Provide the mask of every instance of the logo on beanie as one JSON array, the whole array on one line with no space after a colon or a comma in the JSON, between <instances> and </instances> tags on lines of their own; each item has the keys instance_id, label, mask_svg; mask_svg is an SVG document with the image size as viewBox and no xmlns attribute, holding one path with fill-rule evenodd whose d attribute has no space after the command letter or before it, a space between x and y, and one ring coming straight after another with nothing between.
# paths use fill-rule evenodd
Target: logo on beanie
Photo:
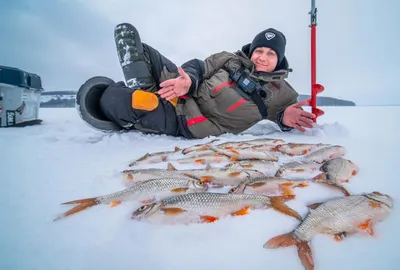
<instances>
[{"instance_id":1,"label":"logo on beanie","mask_svg":"<svg viewBox=\"0 0 400 270\"><path fill-rule=\"evenodd\" d=\"M269 40L273 39L275 36L275 34L271 32L266 32L265 35L266 39Z\"/></svg>"}]
</instances>

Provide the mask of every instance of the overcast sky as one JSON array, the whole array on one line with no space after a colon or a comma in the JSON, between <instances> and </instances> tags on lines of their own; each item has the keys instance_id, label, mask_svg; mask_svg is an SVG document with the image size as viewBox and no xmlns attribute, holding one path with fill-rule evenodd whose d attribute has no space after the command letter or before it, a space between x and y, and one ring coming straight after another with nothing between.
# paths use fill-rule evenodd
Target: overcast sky
<instances>
[{"instance_id":1,"label":"overcast sky","mask_svg":"<svg viewBox=\"0 0 400 270\"><path fill-rule=\"evenodd\" d=\"M107 76L115 80L123 80L123 75L119 65L113 38L114 25L123 22L129 22L137 27L141 35L142 41L154 47L178 65L192 58L204 59L211 54L225 50L234 52L251 41L258 32L270 27L280 30L286 35L287 41L286 55L293 70L288 80L300 94L310 93L310 19L309 15L311 0L249 0L245 1L217 0L188 1L184 0L164 1L110 0L15 0L0 2L0 65L14 66L41 75L45 90L77 90L84 81L93 76ZM318 15L317 38L317 79L326 89L323 95L355 101L358 105L375 104L400 104L400 30L400 1L396 0L337 0L333 1L317 0Z\"/></svg>"}]
</instances>

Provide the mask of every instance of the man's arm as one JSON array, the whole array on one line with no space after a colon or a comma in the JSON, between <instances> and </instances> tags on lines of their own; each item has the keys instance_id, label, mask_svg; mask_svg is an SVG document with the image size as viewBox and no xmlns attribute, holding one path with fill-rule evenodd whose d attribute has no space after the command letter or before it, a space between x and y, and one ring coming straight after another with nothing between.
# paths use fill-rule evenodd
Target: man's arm
<instances>
[{"instance_id":1,"label":"man's arm","mask_svg":"<svg viewBox=\"0 0 400 270\"><path fill-rule=\"evenodd\" d=\"M188 92L187 95L190 96L197 90L198 86L203 80L203 75L205 71L205 67L204 61L197 59L193 59L188 61L181 66L184 71L188 74L192 82Z\"/></svg>"},{"instance_id":2,"label":"man's arm","mask_svg":"<svg viewBox=\"0 0 400 270\"><path fill-rule=\"evenodd\" d=\"M283 132L289 131L293 129L293 127L287 126L284 124L283 123L284 114L286 109L290 106L297 103L297 98L294 98L285 105L281 110L277 112L276 122L280 128Z\"/></svg>"},{"instance_id":3,"label":"man's arm","mask_svg":"<svg viewBox=\"0 0 400 270\"><path fill-rule=\"evenodd\" d=\"M240 68L240 61L237 55L225 51L221 51L223 52L216 53L210 56L203 61L198 59L193 59L185 63L181 66L184 71L188 74L192 82L189 90L188 95L196 95L197 90L202 81L209 78L222 68L229 70L236 70Z\"/></svg>"}]
</instances>

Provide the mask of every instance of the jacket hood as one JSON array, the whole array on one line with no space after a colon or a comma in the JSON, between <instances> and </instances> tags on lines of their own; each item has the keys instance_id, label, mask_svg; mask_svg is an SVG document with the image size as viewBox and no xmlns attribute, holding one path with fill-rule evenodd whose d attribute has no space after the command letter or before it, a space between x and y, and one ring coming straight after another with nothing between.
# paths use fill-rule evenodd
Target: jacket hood
<instances>
[{"instance_id":1,"label":"jacket hood","mask_svg":"<svg viewBox=\"0 0 400 270\"><path fill-rule=\"evenodd\" d=\"M278 65L277 66L274 71L283 69L288 70L289 68L289 64L287 59L285 55L284 57L280 64ZM250 54L249 56L251 43L244 45L241 50L250 60Z\"/></svg>"}]
</instances>

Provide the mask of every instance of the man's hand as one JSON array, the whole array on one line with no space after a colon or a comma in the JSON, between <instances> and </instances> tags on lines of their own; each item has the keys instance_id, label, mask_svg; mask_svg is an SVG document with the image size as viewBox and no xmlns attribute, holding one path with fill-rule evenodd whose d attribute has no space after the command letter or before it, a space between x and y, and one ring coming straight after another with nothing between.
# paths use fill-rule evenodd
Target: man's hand
<instances>
[{"instance_id":1,"label":"man's hand","mask_svg":"<svg viewBox=\"0 0 400 270\"><path fill-rule=\"evenodd\" d=\"M161 89L157 93L163 98L170 100L176 97L178 97L187 94L189 90L192 83L192 82L188 74L184 72L182 68L178 66L178 71L180 75L178 78L168 80L164 81L160 84Z\"/></svg>"},{"instance_id":2,"label":"man's hand","mask_svg":"<svg viewBox=\"0 0 400 270\"><path fill-rule=\"evenodd\" d=\"M310 100L308 99L297 103L290 106L285 109L284 116L282 121L284 125L295 128L296 129L302 132L306 132L305 127L308 128L312 128L313 126L313 120L316 116L314 114L304 111L300 108L303 106L309 105Z\"/></svg>"}]
</instances>

